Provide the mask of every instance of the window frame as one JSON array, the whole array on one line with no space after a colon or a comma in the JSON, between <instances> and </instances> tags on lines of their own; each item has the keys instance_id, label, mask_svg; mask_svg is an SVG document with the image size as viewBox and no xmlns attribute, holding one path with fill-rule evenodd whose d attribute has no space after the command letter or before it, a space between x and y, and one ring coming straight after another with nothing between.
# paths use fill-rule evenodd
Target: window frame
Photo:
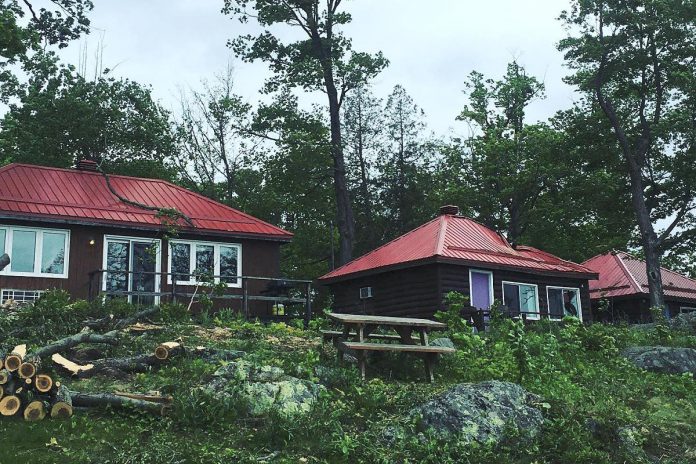
<instances>
[{"instance_id":1,"label":"window frame","mask_svg":"<svg viewBox=\"0 0 696 464\"><path fill-rule=\"evenodd\" d=\"M45 290L32 290L9 288L2 288L0 291L0 304L4 304L8 300L12 300L19 304L33 303L39 299L45 292ZM36 293L35 298L30 300L25 299L18 301L15 297L15 292L24 292L25 297L27 293ZM6 292L12 292L14 298L9 298L5 299L4 296Z\"/></svg>"},{"instance_id":2,"label":"window frame","mask_svg":"<svg viewBox=\"0 0 696 464\"><path fill-rule=\"evenodd\" d=\"M7 276L44 278L55 279L68 279L69 275L71 231L68 229L44 228L26 226L0 225L0 229L5 230L5 241L4 243L5 251L12 259L12 247L14 239L14 231L34 232L36 234L34 250L34 272L28 272L12 271L12 262L0 272L0 275ZM44 233L61 233L65 235L64 244L64 252L63 273L59 274L41 272L43 255Z\"/></svg>"},{"instance_id":3,"label":"window frame","mask_svg":"<svg viewBox=\"0 0 696 464\"><path fill-rule=\"evenodd\" d=\"M578 309L578 318L581 322L583 321L582 310L582 296L581 291L579 287L552 286L546 286L547 305L547 309L549 320L557 321L561 321L565 315L565 307L564 310L564 316L560 318L553 318L550 308L549 289L570 290L575 290L577 293Z\"/></svg>"},{"instance_id":4,"label":"window frame","mask_svg":"<svg viewBox=\"0 0 696 464\"><path fill-rule=\"evenodd\" d=\"M167 278L167 283L172 286L172 246L179 244L186 244L190 246L189 266L189 272L192 273L196 268L196 251L195 247L198 245L209 246L213 246L213 275L215 275L214 281L215 285L220 283L220 247L237 248L237 283L225 283L228 288L242 288L242 243L220 242L181 239L177 239L168 241ZM175 285L192 286L199 285L200 281L196 280L192 274L190 280L177 280Z\"/></svg>"},{"instance_id":5,"label":"window frame","mask_svg":"<svg viewBox=\"0 0 696 464\"><path fill-rule=\"evenodd\" d=\"M107 269L108 245L109 241L120 242L129 241L128 263L132 267L131 257L133 248L131 242L145 242L149 241L157 246L155 258L155 292L162 292L161 284L162 254L162 240L157 238L130 236L124 236L105 234L103 237L102 251L103 255L102 266L103 270L101 280L101 291L106 292L108 270ZM132 281L131 274L132 268L127 275L127 281L128 285L127 292L132 292ZM159 306L160 300L160 296L154 296L154 304ZM128 302L132 302L134 295L130 294L127 297Z\"/></svg>"},{"instance_id":6,"label":"window frame","mask_svg":"<svg viewBox=\"0 0 696 464\"><path fill-rule=\"evenodd\" d=\"M489 278L489 294L490 306L487 308L480 308L478 309L489 310L493 306L495 301L494 296L494 276L492 271L480 269L473 268L469 268L469 303L473 308L473 298L472 273L488 274Z\"/></svg>"},{"instance_id":7,"label":"window frame","mask_svg":"<svg viewBox=\"0 0 696 464\"><path fill-rule=\"evenodd\" d=\"M527 319L536 320L540 320L540 306L539 289L537 284L533 284L529 283L503 280L501 283L501 287L502 297L503 304L505 304L505 293L504 288L506 284L518 286L518 297L521 303L520 287L522 285L535 288L536 304L536 314L531 314L520 309L520 314L527 314Z\"/></svg>"},{"instance_id":8,"label":"window frame","mask_svg":"<svg viewBox=\"0 0 696 464\"><path fill-rule=\"evenodd\" d=\"M692 306L681 306L680 304L679 309L679 314L684 314L692 312L696 312L696 305ZM686 313L685 311L686 309Z\"/></svg>"}]
</instances>

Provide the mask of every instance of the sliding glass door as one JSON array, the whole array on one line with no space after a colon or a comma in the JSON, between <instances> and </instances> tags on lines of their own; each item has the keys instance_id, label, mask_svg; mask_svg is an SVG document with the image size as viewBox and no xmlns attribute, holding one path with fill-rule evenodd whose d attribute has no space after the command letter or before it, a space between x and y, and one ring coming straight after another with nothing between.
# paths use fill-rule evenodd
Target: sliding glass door
<instances>
[{"instance_id":1,"label":"sliding glass door","mask_svg":"<svg viewBox=\"0 0 696 464\"><path fill-rule=\"evenodd\" d=\"M104 275L103 290L109 295L127 298L129 302L147 306L159 303L159 296L153 294L160 291L160 277L158 273L161 268L161 245L159 240L127 237L105 236L104 245Z\"/></svg>"}]
</instances>

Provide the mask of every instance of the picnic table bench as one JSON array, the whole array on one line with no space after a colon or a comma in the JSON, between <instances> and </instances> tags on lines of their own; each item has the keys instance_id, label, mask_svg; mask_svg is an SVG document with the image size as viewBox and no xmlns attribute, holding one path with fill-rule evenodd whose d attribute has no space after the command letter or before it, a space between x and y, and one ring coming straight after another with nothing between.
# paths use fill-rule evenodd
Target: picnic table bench
<instances>
[{"instance_id":1,"label":"picnic table bench","mask_svg":"<svg viewBox=\"0 0 696 464\"><path fill-rule=\"evenodd\" d=\"M339 360L346 351L354 351L357 356L361 378L365 380L366 356L367 352L384 351L411 353L423 358L425 366L427 378L430 382L434 382L433 369L433 364L438 355L455 352L453 348L429 345L428 332L433 329L446 329L445 324L427 319L333 313L328 316L336 322L343 325L343 331L323 331L324 340L333 340L339 352ZM397 335L382 334L372 333L378 326L396 331ZM367 339L390 341L395 341L401 343L378 343L366 342Z\"/></svg>"}]
</instances>

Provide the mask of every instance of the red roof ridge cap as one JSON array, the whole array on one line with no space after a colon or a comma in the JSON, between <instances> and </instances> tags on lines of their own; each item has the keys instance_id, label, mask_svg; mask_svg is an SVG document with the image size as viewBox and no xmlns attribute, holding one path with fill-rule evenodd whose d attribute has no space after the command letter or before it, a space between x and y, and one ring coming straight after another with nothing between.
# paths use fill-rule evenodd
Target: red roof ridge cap
<instances>
[{"instance_id":1,"label":"red roof ridge cap","mask_svg":"<svg viewBox=\"0 0 696 464\"><path fill-rule=\"evenodd\" d=\"M637 260L638 259L631 255L626 252L618 251L609 252L617 262L619 266L629 280L635 290L639 293L644 293L642 286L641 286L623 261L623 258L619 255L625 255L633 259Z\"/></svg>"},{"instance_id":2,"label":"red roof ridge cap","mask_svg":"<svg viewBox=\"0 0 696 464\"><path fill-rule=\"evenodd\" d=\"M582 268L588 272L593 274L596 273L584 265L584 263L577 263L573 261L567 260L560 257L544 250L539 249L535 247L528 245L519 245L518 248L522 248L532 250L545 256L551 257L569 265Z\"/></svg>"},{"instance_id":3,"label":"red roof ridge cap","mask_svg":"<svg viewBox=\"0 0 696 464\"><path fill-rule=\"evenodd\" d=\"M435 251L435 255L440 255L441 257L444 253L444 244L447 233L448 222L444 219L454 215L441 215L437 217L440 221L440 226L438 232L438 236Z\"/></svg>"},{"instance_id":4,"label":"red roof ridge cap","mask_svg":"<svg viewBox=\"0 0 696 464\"><path fill-rule=\"evenodd\" d=\"M696 284L696 279L694 279L686 275L676 271L660 266L661 271L664 271L672 274L676 274L678 276L682 278L684 278ZM616 251L617 254L621 253L629 257L630 258L635 260L644 262L644 260L642 260L632 254L625 251ZM678 288L682 288L684 287L680 287Z\"/></svg>"}]
</instances>

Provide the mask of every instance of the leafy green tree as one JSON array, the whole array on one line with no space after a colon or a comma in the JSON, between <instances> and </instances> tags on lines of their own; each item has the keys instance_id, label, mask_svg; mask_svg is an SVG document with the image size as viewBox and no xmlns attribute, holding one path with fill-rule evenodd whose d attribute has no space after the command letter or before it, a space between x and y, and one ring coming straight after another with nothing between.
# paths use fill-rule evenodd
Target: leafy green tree
<instances>
[{"instance_id":1,"label":"leafy green tree","mask_svg":"<svg viewBox=\"0 0 696 464\"><path fill-rule=\"evenodd\" d=\"M646 260L651 306L664 308L664 296L660 268L661 258L666 248L681 241L682 233L693 234L696 178L695 174L694 133L693 103L696 69L694 57L696 50L696 3L682 0L574 0L570 9L560 17L572 33L558 45L565 54L566 62L577 72L567 80L591 95L610 123L622 154L630 183L631 199ZM660 231L656 225L660 221L667 221L667 226ZM686 124L673 124L679 120Z\"/></svg>"},{"instance_id":2,"label":"leafy green tree","mask_svg":"<svg viewBox=\"0 0 696 464\"><path fill-rule=\"evenodd\" d=\"M71 167L82 158L98 161L107 172L146 176L172 177L173 172L165 167L165 162L175 149L169 118L169 113L153 100L150 89L127 79L118 79L104 75L93 81L86 80L69 67L59 66L53 60L37 69L23 89L18 102L13 102L0 122L0 158L6 162L21 162L61 167Z\"/></svg>"},{"instance_id":3,"label":"leafy green tree","mask_svg":"<svg viewBox=\"0 0 696 464\"><path fill-rule=\"evenodd\" d=\"M351 259L355 232L354 215L347 184L340 117L340 109L346 95L353 89L366 83L387 65L387 61L380 52L375 55L353 51L351 42L338 29L351 21L350 14L341 10L342 0L329 0L325 3L314 0L226 0L222 12L237 17L242 23L254 18L265 30L257 36L240 36L229 43L239 58L249 62L260 60L268 63L274 75L266 82L265 91L272 92L284 87L300 88L310 91L322 91L327 95L331 146L330 154L333 165L333 182L337 222L339 234L339 265ZM280 24L298 29L304 38L297 40L283 40L281 35L271 33L270 27Z\"/></svg>"},{"instance_id":4,"label":"leafy green tree","mask_svg":"<svg viewBox=\"0 0 696 464\"><path fill-rule=\"evenodd\" d=\"M43 2L37 7L35 0L0 0L0 90L0 96L5 100L10 96L18 84L18 79L10 65L28 60L35 53L43 54L49 46L66 47L70 41L78 38L89 31L90 22L86 15L94 7L91 0L51 0Z\"/></svg>"},{"instance_id":5,"label":"leafy green tree","mask_svg":"<svg viewBox=\"0 0 696 464\"><path fill-rule=\"evenodd\" d=\"M224 73L216 77L213 83L203 82L203 91L191 91L189 96L182 95L180 120L176 123L177 141L177 149L174 160L183 182L190 188L196 189L207 196L228 204L233 204L237 191L238 173L248 165L249 158L256 145L255 140L247 134L251 123L251 105L245 103L241 97L233 92L232 68L228 67Z\"/></svg>"},{"instance_id":6,"label":"leafy green tree","mask_svg":"<svg viewBox=\"0 0 696 464\"><path fill-rule=\"evenodd\" d=\"M400 235L417 226L427 217L431 216L433 211L424 211L426 194L428 184L425 180L429 174L432 154L424 134L426 128L425 113L416 104L401 85L396 85L388 98L384 110L384 123L385 135L378 165L379 177L380 200L384 222L385 236L389 238Z\"/></svg>"},{"instance_id":7,"label":"leafy green tree","mask_svg":"<svg viewBox=\"0 0 696 464\"><path fill-rule=\"evenodd\" d=\"M478 214L479 219L487 225L497 230L505 230L511 243L518 243L528 228L538 199L560 175L560 133L543 123L529 124L525 122L525 111L530 102L543 96L544 85L535 78L527 75L523 67L513 61L508 66L505 76L500 80L487 79L478 72L472 72L467 84L469 102L458 118L471 124L476 134L468 141L468 156L462 173L464 177L457 182L463 190L463 195Z\"/></svg>"},{"instance_id":8,"label":"leafy green tree","mask_svg":"<svg viewBox=\"0 0 696 464\"><path fill-rule=\"evenodd\" d=\"M373 95L367 85L358 88L346 98L342 107L342 114L344 149L346 160L347 178L355 210L357 228L356 233L356 248L358 252L369 251L378 245L381 238L377 230L376 217L379 213L379 209L376 204L377 199L376 172L376 163L379 157L379 152L384 142L384 119L382 101Z\"/></svg>"}]
</instances>

